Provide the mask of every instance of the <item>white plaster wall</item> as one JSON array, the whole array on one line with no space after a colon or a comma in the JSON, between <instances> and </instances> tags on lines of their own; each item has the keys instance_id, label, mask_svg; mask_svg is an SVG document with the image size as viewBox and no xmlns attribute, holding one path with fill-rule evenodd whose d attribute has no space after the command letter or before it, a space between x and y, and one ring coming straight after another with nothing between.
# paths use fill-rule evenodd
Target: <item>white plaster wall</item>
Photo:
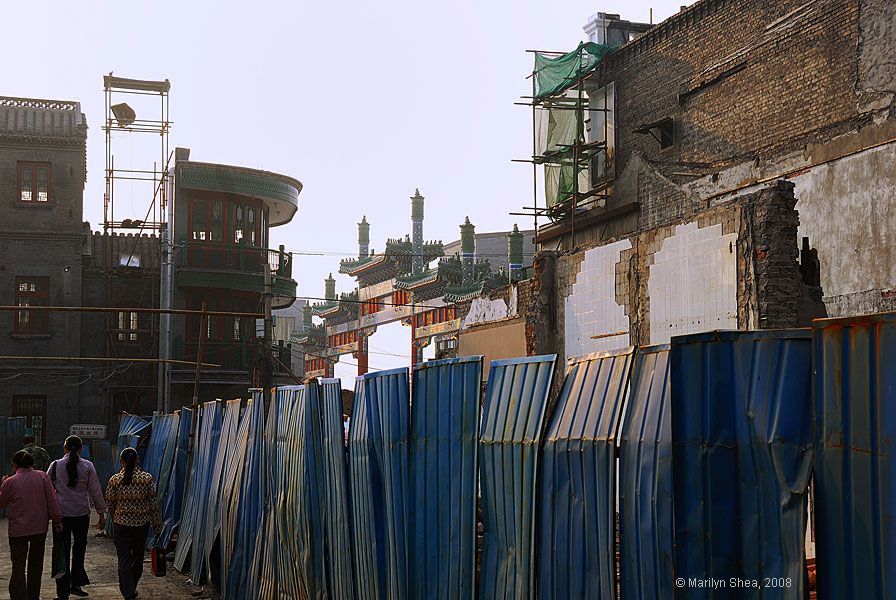
<instances>
[{"instance_id":1,"label":"white plaster wall","mask_svg":"<svg viewBox=\"0 0 896 600\"><path fill-rule=\"evenodd\" d=\"M799 238L807 236L812 247L818 250L822 289L826 298L874 290L896 289L896 171L896 142L818 166L793 179L800 221Z\"/></svg>"},{"instance_id":2,"label":"white plaster wall","mask_svg":"<svg viewBox=\"0 0 896 600\"><path fill-rule=\"evenodd\" d=\"M511 316L506 302L502 299L477 298L472 301L470 310L464 319L461 327L465 329L473 325L491 322Z\"/></svg>"},{"instance_id":3,"label":"white plaster wall","mask_svg":"<svg viewBox=\"0 0 896 600\"><path fill-rule=\"evenodd\" d=\"M650 266L648 285L650 312L650 344L668 343L673 336L712 330L737 328L736 245L737 237L735 233L723 235L721 224L700 229L694 222L676 226L674 234L663 241L660 251L654 255L654 264Z\"/></svg>"},{"instance_id":4,"label":"white plaster wall","mask_svg":"<svg viewBox=\"0 0 896 600\"><path fill-rule=\"evenodd\" d=\"M615 243L594 248L586 251L571 292L565 299L565 357L570 358L598 351L618 349L629 345L629 320L624 308L616 302L616 265L619 261L621 252L631 248L630 240L623 240ZM592 337L625 331L625 334L598 339Z\"/></svg>"}]
</instances>

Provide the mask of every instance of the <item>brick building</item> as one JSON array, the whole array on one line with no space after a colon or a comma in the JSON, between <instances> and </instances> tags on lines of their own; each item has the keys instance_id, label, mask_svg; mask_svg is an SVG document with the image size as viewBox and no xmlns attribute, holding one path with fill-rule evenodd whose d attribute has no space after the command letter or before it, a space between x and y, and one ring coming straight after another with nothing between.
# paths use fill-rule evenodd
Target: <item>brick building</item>
<instances>
[{"instance_id":1,"label":"brick building","mask_svg":"<svg viewBox=\"0 0 896 600\"><path fill-rule=\"evenodd\" d=\"M82 252L85 242L82 220L83 194L86 175L86 118L77 102L1 97L0 102L0 306L79 305L82 297ZM40 360L30 357L81 356L82 316L76 312L43 313L23 310L0 312L0 398L0 415L24 416L38 438L55 439L64 432L54 424L77 422L81 417L81 381L101 377L101 371L82 363ZM59 416L51 424L47 428L47 415ZM29 357L18 360L12 356Z\"/></svg>"},{"instance_id":2,"label":"brick building","mask_svg":"<svg viewBox=\"0 0 896 600\"><path fill-rule=\"evenodd\" d=\"M197 359L200 320L127 309L184 308L263 313L264 265L271 266L273 308L290 306L296 293L289 252L267 249L269 228L289 221L296 212L301 183L286 176L240 167L189 161L189 150L178 149L170 178L172 199L166 235L93 233L83 219L87 122L78 102L0 97L0 306L114 308L110 311L10 309L0 312L0 416L24 416L42 443L60 442L74 423L107 424L113 431L120 412L150 415L162 398L173 408L191 403L195 370L187 364ZM203 362L221 366L202 371L201 400L242 395L253 382L261 349L253 318L209 317L205 325ZM290 348L274 348L288 366Z\"/></svg>"},{"instance_id":3,"label":"brick building","mask_svg":"<svg viewBox=\"0 0 896 600\"><path fill-rule=\"evenodd\" d=\"M567 357L632 344L666 343L673 335L712 329L802 326L815 315L839 316L896 309L896 138L895 74L892 41L896 35L896 4L882 0L701 0L660 24L630 36L581 78L582 97L588 108L580 146L602 146L580 183L582 195L595 201L572 200L536 233L541 255L542 269L556 302L544 319L557 325L554 350Z\"/></svg>"}]
</instances>

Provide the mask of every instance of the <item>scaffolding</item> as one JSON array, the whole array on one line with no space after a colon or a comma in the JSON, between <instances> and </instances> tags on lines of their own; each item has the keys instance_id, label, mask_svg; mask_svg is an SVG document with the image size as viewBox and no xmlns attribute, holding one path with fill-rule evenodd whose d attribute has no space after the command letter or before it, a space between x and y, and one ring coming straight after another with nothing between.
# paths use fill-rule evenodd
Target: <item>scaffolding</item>
<instances>
[{"instance_id":1,"label":"scaffolding","mask_svg":"<svg viewBox=\"0 0 896 600\"><path fill-rule=\"evenodd\" d=\"M111 72L103 77L105 102L105 119L102 128L105 134L105 187L104 196L102 261L105 289L105 307L129 306L128 301L123 298L130 267L162 267L162 233L166 228L168 172L172 155L169 151L168 137L171 126L169 96L171 82L133 79L115 76ZM110 379L104 389L107 417L111 417L116 399L130 404L153 388L145 383L155 378L149 362L136 383L133 376ZM105 319L104 338L110 363L123 357L119 356L122 337L121 312L108 312ZM142 345L144 353L156 354L158 350L159 314L149 313L149 330L140 330L145 335L149 335L148 343ZM150 276L141 293L141 300L148 292L151 306L158 307L160 278ZM116 206L116 195L128 189L132 192L128 202L120 201ZM147 244L153 256L141 256L137 253L142 239L144 243L140 251L145 253ZM116 166L116 156L128 158L126 167L123 160ZM133 232L133 237L121 236L120 232ZM134 151L135 140L143 145Z\"/></svg>"},{"instance_id":2,"label":"scaffolding","mask_svg":"<svg viewBox=\"0 0 896 600\"><path fill-rule=\"evenodd\" d=\"M592 43L582 43L574 51L565 53L539 50L527 50L535 56L533 72L527 77L531 80L531 95L522 97L516 104L532 107L532 157L513 161L532 164L533 191L532 206L523 206L523 211L510 214L533 217L536 236L539 230L539 218L545 218L551 223L561 222L567 225L575 247L576 217L595 207L604 207L611 192L616 173L613 158L613 130L612 119L614 95L611 85L599 86L592 74L599 69L602 59L609 51L609 47ZM543 184L543 203L539 202L539 177Z\"/></svg>"}]
</instances>

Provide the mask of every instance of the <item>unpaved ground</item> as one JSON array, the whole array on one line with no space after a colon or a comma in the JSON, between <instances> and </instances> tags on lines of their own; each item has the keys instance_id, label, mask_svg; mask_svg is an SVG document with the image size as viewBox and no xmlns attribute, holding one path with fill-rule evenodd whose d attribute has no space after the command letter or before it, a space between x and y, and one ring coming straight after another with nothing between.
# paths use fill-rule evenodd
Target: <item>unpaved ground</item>
<instances>
[{"instance_id":1,"label":"unpaved ground","mask_svg":"<svg viewBox=\"0 0 896 600\"><path fill-rule=\"evenodd\" d=\"M90 595L88 600L118 600L122 598L118 590L117 575L117 560L114 546L110 537L96 537L97 530L93 528L97 519L95 512L88 540L86 569L93 584L84 588ZM202 590L189 584L186 577L176 572L169 561L167 577L155 577L151 574L148 551L145 559L144 571L138 589L141 598L173 600L207 598L209 594L198 593ZM4 518L0 520L0 598L9 598L8 589L11 566L7 533L8 520ZM52 534L48 535L45 557L44 577L42 581L42 600L49 600L55 598L55 583L50 577L50 566L52 547Z\"/></svg>"}]
</instances>

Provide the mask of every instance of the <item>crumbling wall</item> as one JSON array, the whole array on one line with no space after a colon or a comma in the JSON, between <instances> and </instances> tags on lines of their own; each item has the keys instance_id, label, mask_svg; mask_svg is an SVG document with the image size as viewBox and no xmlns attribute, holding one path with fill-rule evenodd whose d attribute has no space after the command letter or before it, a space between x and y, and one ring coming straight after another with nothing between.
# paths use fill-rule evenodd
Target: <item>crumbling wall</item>
<instances>
[{"instance_id":1,"label":"crumbling wall","mask_svg":"<svg viewBox=\"0 0 896 600\"><path fill-rule=\"evenodd\" d=\"M557 257L557 308L563 336L562 356L567 357L609 347L666 343L675 335L719 329L776 328L808 325L808 315L801 305L809 293L798 263L797 228L799 224L793 183L777 182L757 192L700 212L696 217L668 224L583 252L563 254ZM620 332L615 328L627 325L628 336L603 336Z\"/></svg>"}]
</instances>

